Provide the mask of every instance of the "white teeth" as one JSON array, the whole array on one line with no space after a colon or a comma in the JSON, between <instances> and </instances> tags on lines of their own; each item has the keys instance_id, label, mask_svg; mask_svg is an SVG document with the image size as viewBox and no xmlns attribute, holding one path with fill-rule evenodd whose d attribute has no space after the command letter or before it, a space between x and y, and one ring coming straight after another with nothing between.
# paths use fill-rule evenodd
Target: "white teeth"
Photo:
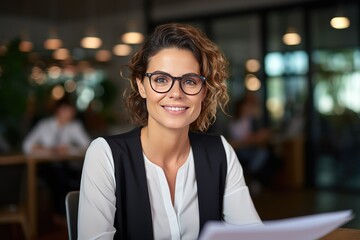
<instances>
[{"instance_id":1,"label":"white teeth","mask_svg":"<svg viewBox=\"0 0 360 240\"><path fill-rule=\"evenodd\" d=\"M185 110L185 107L164 107L167 109L171 111L181 111Z\"/></svg>"}]
</instances>

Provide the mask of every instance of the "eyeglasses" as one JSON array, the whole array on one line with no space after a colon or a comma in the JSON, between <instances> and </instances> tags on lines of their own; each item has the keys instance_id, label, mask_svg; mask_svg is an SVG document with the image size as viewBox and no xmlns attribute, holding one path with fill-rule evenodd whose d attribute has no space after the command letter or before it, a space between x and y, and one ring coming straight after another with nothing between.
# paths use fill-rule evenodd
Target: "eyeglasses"
<instances>
[{"instance_id":1,"label":"eyeglasses","mask_svg":"<svg viewBox=\"0 0 360 240\"><path fill-rule=\"evenodd\" d=\"M170 91L174 84L176 80L179 80L181 90L188 95L196 95L201 91L206 79L204 76L197 75L192 73L186 74L180 77L174 77L165 72L158 71L151 73L144 73L149 79L151 88L158 93L166 93Z\"/></svg>"}]
</instances>

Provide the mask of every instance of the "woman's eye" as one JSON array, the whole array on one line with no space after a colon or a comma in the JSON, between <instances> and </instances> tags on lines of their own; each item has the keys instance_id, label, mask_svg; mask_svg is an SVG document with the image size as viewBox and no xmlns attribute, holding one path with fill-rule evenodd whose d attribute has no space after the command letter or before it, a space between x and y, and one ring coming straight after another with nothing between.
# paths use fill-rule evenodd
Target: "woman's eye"
<instances>
[{"instance_id":1,"label":"woman's eye","mask_svg":"<svg viewBox=\"0 0 360 240\"><path fill-rule=\"evenodd\" d=\"M158 83L166 83L169 81L164 77L156 77L155 82Z\"/></svg>"},{"instance_id":2,"label":"woman's eye","mask_svg":"<svg viewBox=\"0 0 360 240\"><path fill-rule=\"evenodd\" d=\"M194 79L190 78L187 78L183 80L183 84L186 85L196 85L197 83L198 82Z\"/></svg>"}]
</instances>

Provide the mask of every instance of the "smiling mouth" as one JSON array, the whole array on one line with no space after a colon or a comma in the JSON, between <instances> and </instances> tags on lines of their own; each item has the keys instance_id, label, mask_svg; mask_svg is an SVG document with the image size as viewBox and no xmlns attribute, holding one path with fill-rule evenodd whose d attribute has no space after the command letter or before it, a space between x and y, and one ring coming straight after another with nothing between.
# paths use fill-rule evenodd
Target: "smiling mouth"
<instances>
[{"instance_id":1,"label":"smiling mouth","mask_svg":"<svg viewBox=\"0 0 360 240\"><path fill-rule=\"evenodd\" d=\"M187 109L189 107L177 107L167 106L163 106L166 110L173 111L183 111Z\"/></svg>"}]
</instances>

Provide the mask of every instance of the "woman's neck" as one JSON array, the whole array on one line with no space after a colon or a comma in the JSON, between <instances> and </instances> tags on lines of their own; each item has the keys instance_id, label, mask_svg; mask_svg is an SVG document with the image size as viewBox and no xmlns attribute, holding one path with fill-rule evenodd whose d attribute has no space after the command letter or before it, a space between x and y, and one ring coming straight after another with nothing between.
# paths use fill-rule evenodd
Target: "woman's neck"
<instances>
[{"instance_id":1,"label":"woman's neck","mask_svg":"<svg viewBox=\"0 0 360 240\"><path fill-rule=\"evenodd\" d=\"M190 144L188 134L189 129L176 130L170 129L160 130L152 128L146 127L141 128L141 141L143 150L148 159L154 163L161 167L171 164L181 165L187 158L190 148Z\"/></svg>"}]
</instances>

